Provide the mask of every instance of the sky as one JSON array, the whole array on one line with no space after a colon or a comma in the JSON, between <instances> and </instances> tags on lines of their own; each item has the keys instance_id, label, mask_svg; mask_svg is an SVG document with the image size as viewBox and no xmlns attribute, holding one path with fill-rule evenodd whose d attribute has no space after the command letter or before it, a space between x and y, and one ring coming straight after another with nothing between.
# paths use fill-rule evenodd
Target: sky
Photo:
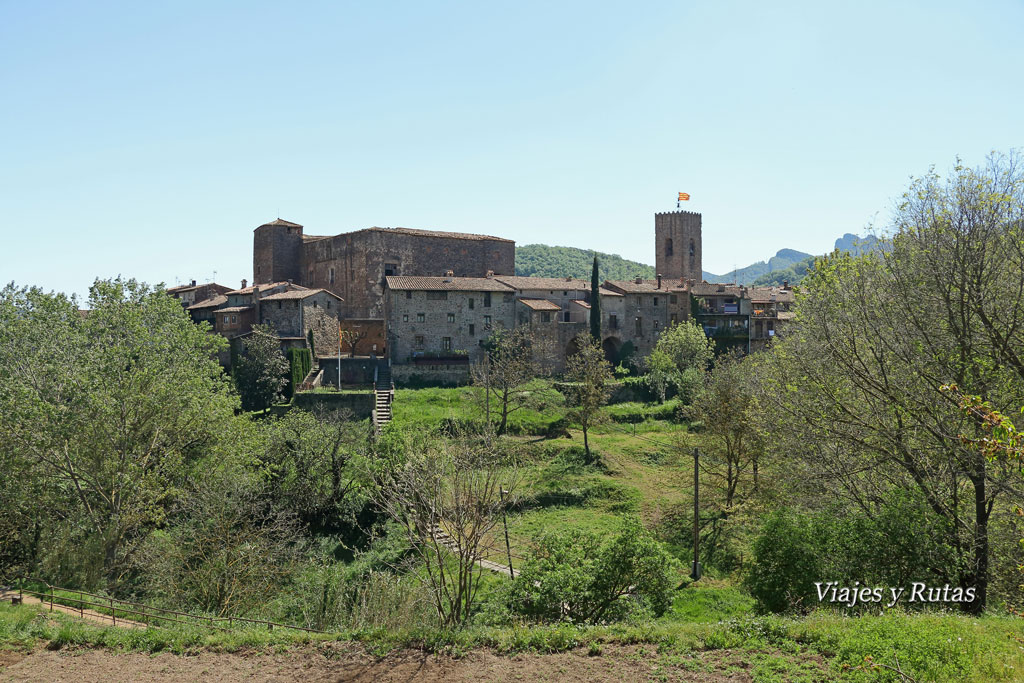
<instances>
[{"instance_id":1,"label":"sky","mask_svg":"<svg viewBox=\"0 0 1024 683\"><path fill-rule=\"evenodd\" d=\"M718 274L769 257L783 247L824 254L841 234L882 227L911 176L950 169L957 157L974 166L990 152L1024 146L1023 2L592 2L122 2L0 2L0 281L83 294L94 279L121 275L170 286L193 279L233 285L252 274L252 229L278 217L303 224L306 234L327 235L373 226L476 232L536 243L596 249L647 263L654 262L653 213L675 210L677 191L693 197L683 208L702 213L704 269Z\"/></svg>"}]
</instances>

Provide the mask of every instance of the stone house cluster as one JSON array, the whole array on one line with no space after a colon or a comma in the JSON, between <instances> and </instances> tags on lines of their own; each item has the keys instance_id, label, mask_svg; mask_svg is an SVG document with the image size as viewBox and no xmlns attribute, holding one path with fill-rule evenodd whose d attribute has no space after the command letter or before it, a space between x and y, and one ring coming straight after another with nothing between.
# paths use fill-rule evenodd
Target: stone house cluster
<instances>
[{"instance_id":1,"label":"stone house cluster","mask_svg":"<svg viewBox=\"0 0 1024 683\"><path fill-rule=\"evenodd\" d=\"M682 211L655 214L656 280L604 281L594 293L589 280L515 276L515 242L486 235L376 227L330 236L305 235L302 225L278 219L253 230L253 283L234 290L215 284L178 287L168 291L179 298L196 321L208 321L216 332L232 338L248 335L255 324L273 324L284 348L305 345L311 331L320 360L337 357L339 346L345 354L390 360L397 376L416 374L454 379L467 374L469 363L483 353L483 343L494 331L528 324L550 369L558 372L574 349L576 335L588 332L594 296L601 299L602 345L609 360L618 360L625 349L643 357L653 349L661 333L674 323L695 319L720 348L739 347L747 353L764 347L792 317L793 292L789 287L759 288L702 282L701 214Z\"/></svg>"}]
</instances>

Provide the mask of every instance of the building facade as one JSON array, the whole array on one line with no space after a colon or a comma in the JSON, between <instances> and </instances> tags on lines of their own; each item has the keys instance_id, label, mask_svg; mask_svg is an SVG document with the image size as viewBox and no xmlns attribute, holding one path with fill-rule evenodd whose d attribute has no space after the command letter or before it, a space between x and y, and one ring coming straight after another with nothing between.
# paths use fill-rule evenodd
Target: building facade
<instances>
[{"instance_id":1,"label":"building facade","mask_svg":"<svg viewBox=\"0 0 1024 683\"><path fill-rule=\"evenodd\" d=\"M257 284L285 281L311 288L323 288L343 298L349 315L359 318L384 318L384 278L391 276L440 276L449 271L459 277L484 277L489 273L514 275L515 243L511 240L483 235L397 228L369 228L327 237L304 235L302 225L279 219L257 227L254 232L253 277Z\"/></svg>"}]
</instances>

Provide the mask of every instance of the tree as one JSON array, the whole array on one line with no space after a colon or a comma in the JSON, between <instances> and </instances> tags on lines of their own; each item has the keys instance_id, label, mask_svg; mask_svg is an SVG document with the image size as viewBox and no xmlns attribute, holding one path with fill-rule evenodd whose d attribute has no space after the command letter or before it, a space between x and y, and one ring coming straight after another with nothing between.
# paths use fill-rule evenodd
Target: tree
<instances>
[{"instance_id":1,"label":"tree","mask_svg":"<svg viewBox=\"0 0 1024 683\"><path fill-rule=\"evenodd\" d=\"M652 388L663 402L669 387L674 387L684 400L688 400L703 382L704 375L714 356L714 342L706 336L701 326L694 321L687 321L669 326L659 337L654 349L647 360L648 375Z\"/></svg>"},{"instance_id":2,"label":"tree","mask_svg":"<svg viewBox=\"0 0 1024 683\"><path fill-rule=\"evenodd\" d=\"M518 478L513 460L493 449L493 442L464 438L431 441L419 440L402 451L400 460L384 470L380 477L375 499L385 515L398 525L425 572L437 614L442 627L462 624L471 616L481 583L482 568L479 563L491 544L491 533L501 518L505 503L514 493Z\"/></svg>"},{"instance_id":3,"label":"tree","mask_svg":"<svg viewBox=\"0 0 1024 683\"><path fill-rule=\"evenodd\" d=\"M491 426L491 398L495 400L500 415L497 430L498 435L506 433L509 416L526 406L531 396L524 386L538 375L540 369L534 359L534 339L528 327L521 326L510 330L499 329L492 334L485 345L486 353L471 369L474 383L484 389L485 411L487 424Z\"/></svg>"},{"instance_id":4,"label":"tree","mask_svg":"<svg viewBox=\"0 0 1024 683\"><path fill-rule=\"evenodd\" d=\"M704 387L700 390L686 412L692 418L700 421L715 445L715 453L724 460L724 468L705 464L705 468L713 478L722 480L726 511L732 508L741 478L748 470L752 470L754 491L758 483L758 461L762 449L760 429L763 423L757 398L755 380L751 360L745 360L734 351L719 358Z\"/></svg>"},{"instance_id":5,"label":"tree","mask_svg":"<svg viewBox=\"0 0 1024 683\"><path fill-rule=\"evenodd\" d=\"M601 408L606 404L610 394L609 384L613 379L611 364L605 360L603 351L599 343L587 335L581 334L575 338L579 351L567 358L566 378L569 383L566 391L570 417L580 425L584 435L584 447L587 457L590 457L588 434L589 428L600 422L602 417Z\"/></svg>"},{"instance_id":6,"label":"tree","mask_svg":"<svg viewBox=\"0 0 1024 683\"><path fill-rule=\"evenodd\" d=\"M574 623L595 623L622 619L633 608L645 603L658 617L670 606L678 564L635 518L626 519L618 535L604 541L595 534L581 530L555 530L542 533L535 541L535 547L508 592L510 611L542 621L570 621Z\"/></svg>"},{"instance_id":7,"label":"tree","mask_svg":"<svg viewBox=\"0 0 1024 683\"><path fill-rule=\"evenodd\" d=\"M804 281L795 331L778 342L772 352L772 377L764 395L771 405L773 442L800 457L806 476L870 515L875 513L893 486L916 491L923 497L958 559L934 570L953 585L976 588L977 599L968 609L983 610L988 595L991 516L1007 508L999 503L1006 494L1021 496L1021 474L1006 460L991 461L968 441L982 436L982 427L963 415L956 400L941 390L950 383L968 388L997 409L1024 404L1024 307L1024 178L1017 157L994 155L985 167L971 170L957 165L945 182L932 172L913 182L894 212L892 237L880 252L855 258L836 254L819 262Z\"/></svg>"},{"instance_id":8,"label":"tree","mask_svg":"<svg viewBox=\"0 0 1024 683\"><path fill-rule=\"evenodd\" d=\"M590 336L600 343L602 339L601 327L602 319L600 292L600 284L598 262L598 258L596 254L594 255L591 279L591 300L590 323Z\"/></svg>"},{"instance_id":9,"label":"tree","mask_svg":"<svg viewBox=\"0 0 1024 683\"><path fill-rule=\"evenodd\" d=\"M350 351L350 356L354 357L358 343L367 337L369 332L367 329L358 330L350 328L344 328L341 332L341 343L348 346Z\"/></svg>"},{"instance_id":10,"label":"tree","mask_svg":"<svg viewBox=\"0 0 1024 683\"><path fill-rule=\"evenodd\" d=\"M232 370L241 400L243 409L251 411L262 410L266 411L275 403L281 400L283 390L288 382L287 375L290 367L280 348L280 343L274 333L273 328L267 325L253 325L252 333L244 342L245 352L238 357L238 367Z\"/></svg>"},{"instance_id":11,"label":"tree","mask_svg":"<svg viewBox=\"0 0 1024 683\"><path fill-rule=\"evenodd\" d=\"M14 445L27 478L38 472L53 492L59 508L40 512L58 516L58 525L46 541L48 554L57 558L45 572L56 578L93 586L104 578L114 584L123 570L131 542L145 528L161 522L189 472L232 419L238 401L215 358L226 342L206 327L195 325L176 300L135 280L96 281L90 290L88 315L80 315L76 300L8 284L0 293L0 429L0 447L11 453Z\"/></svg>"}]
</instances>

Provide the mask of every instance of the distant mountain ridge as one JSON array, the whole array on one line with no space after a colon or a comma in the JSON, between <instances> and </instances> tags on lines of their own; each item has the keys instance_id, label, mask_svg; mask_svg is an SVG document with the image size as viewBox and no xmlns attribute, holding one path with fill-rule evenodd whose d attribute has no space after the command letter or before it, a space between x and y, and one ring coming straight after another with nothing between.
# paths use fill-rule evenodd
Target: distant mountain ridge
<instances>
[{"instance_id":1,"label":"distant mountain ridge","mask_svg":"<svg viewBox=\"0 0 1024 683\"><path fill-rule=\"evenodd\" d=\"M654 266L626 259L616 254L609 254L571 247L530 244L516 247L516 275L542 277L571 277L589 280L595 252L599 260L599 275L602 280L628 280L638 277L654 279L656 275ZM817 257L811 254L792 249L784 248L768 259L718 275L703 270L703 279L709 282L767 285L780 285L785 281L795 285L802 279ZM855 255L879 248L879 240L873 236L861 237L847 232L835 241L835 248Z\"/></svg>"}]
</instances>

